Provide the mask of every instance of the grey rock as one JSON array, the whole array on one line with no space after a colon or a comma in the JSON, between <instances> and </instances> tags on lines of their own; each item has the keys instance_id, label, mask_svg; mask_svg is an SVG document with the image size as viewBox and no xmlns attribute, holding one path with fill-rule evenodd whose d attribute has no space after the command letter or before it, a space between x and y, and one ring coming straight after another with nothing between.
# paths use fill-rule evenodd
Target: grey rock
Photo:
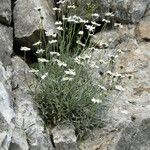
<instances>
[{"instance_id":1,"label":"grey rock","mask_svg":"<svg viewBox=\"0 0 150 150\"><path fill-rule=\"evenodd\" d=\"M31 89L28 87L32 87L33 83L35 86L35 79L33 75L34 74L29 73L29 68L25 62L20 58L16 56L12 59L13 69L14 69L13 76L13 83L14 87L15 87L19 86L13 92L15 99L15 113L16 111L15 126L16 128L22 130L26 136L26 140L28 141L28 145L29 149L34 150L53 150L52 144L51 143L50 138L48 134L44 129L44 123L43 121L38 114L38 111L34 102L33 98L31 94ZM14 144L20 145L21 143L19 144L18 142Z\"/></svg>"},{"instance_id":2,"label":"grey rock","mask_svg":"<svg viewBox=\"0 0 150 150\"><path fill-rule=\"evenodd\" d=\"M75 135L75 128L70 124L63 124L56 126L52 131L53 139L56 149L57 150L78 150L77 145L77 139Z\"/></svg>"},{"instance_id":3,"label":"grey rock","mask_svg":"<svg viewBox=\"0 0 150 150\"><path fill-rule=\"evenodd\" d=\"M149 33L150 29L150 12L149 14L150 10L149 9L149 12L146 13L144 18L140 21L136 29L136 33L139 38L140 39L145 40L147 40L145 41L150 40L150 31Z\"/></svg>"},{"instance_id":4,"label":"grey rock","mask_svg":"<svg viewBox=\"0 0 150 150\"><path fill-rule=\"evenodd\" d=\"M1 34L0 39L0 60L3 64L5 66L12 64L11 63L10 57L13 51L13 29L11 27L7 27L1 24L0 25L0 36Z\"/></svg>"},{"instance_id":5,"label":"grey rock","mask_svg":"<svg viewBox=\"0 0 150 150\"><path fill-rule=\"evenodd\" d=\"M106 123L106 127L95 131L93 131L93 136L90 137L80 145L80 149L85 150L150 150L150 133L149 129L150 115L150 73L149 75L150 69L150 52L149 54L150 46L150 42L137 42L136 38L137 38L132 30L123 30L120 32L121 38L125 34L127 38L123 40L115 46L116 51L119 49L123 50L123 52L118 54L114 68L114 72L120 73L127 76L120 83L124 89L124 91L113 91L109 97L108 95L108 99L104 104L107 109L105 109L105 115L101 117ZM101 52L97 52L95 56L97 58ZM107 40L107 36L103 38ZM123 68L119 67L123 65ZM132 78L127 78L130 76ZM109 39L109 33L108 36ZM115 38L114 41L115 44Z\"/></svg>"},{"instance_id":6,"label":"grey rock","mask_svg":"<svg viewBox=\"0 0 150 150\"><path fill-rule=\"evenodd\" d=\"M100 19L106 18L112 20L114 23L114 21L118 21L122 23L135 23L139 22L144 15L146 10L147 10L149 3L150 5L150 0L92 0L91 6L92 4L95 5L95 12L96 12L100 15L99 19L102 20ZM81 6L81 10L85 10L83 11L82 11L81 16L85 16L84 17L89 13L87 9L89 1L87 0L83 0L85 1L78 0L78 5ZM105 14L106 13L110 12L111 11L114 15L114 17L106 17ZM75 2L77 1L73 0L71 0Z\"/></svg>"},{"instance_id":7,"label":"grey rock","mask_svg":"<svg viewBox=\"0 0 150 150\"><path fill-rule=\"evenodd\" d=\"M41 24L41 16L44 17L43 21L43 30L48 31L52 33L55 32L54 11L53 13L52 7L53 9L53 4L51 1L47 0L34 0L30 1L26 0L18 0L15 2L14 13L13 11L14 17L15 35L15 37L21 44L26 46L30 46L34 43L40 40L40 35L39 33L42 25ZM41 9L41 14L40 16L40 12L37 10L40 9Z\"/></svg>"},{"instance_id":8,"label":"grey rock","mask_svg":"<svg viewBox=\"0 0 150 150\"><path fill-rule=\"evenodd\" d=\"M13 122L15 115L13 108L13 99L11 93L11 75L12 69L9 67L5 67L5 69L3 65L0 61L0 149L3 150L8 149L11 141L12 132L14 128L14 122Z\"/></svg>"},{"instance_id":9,"label":"grey rock","mask_svg":"<svg viewBox=\"0 0 150 150\"><path fill-rule=\"evenodd\" d=\"M9 148L9 150L28 150L29 149L27 141L27 138L25 132L23 130L16 128L15 128L13 132L13 137L12 135L11 142Z\"/></svg>"},{"instance_id":10,"label":"grey rock","mask_svg":"<svg viewBox=\"0 0 150 150\"><path fill-rule=\"evenodd\" d=\"M5 24L10 25L11 21L12 12L11 11L11 0L1 0L0 3L0 22Z\"/></svg>"}]
</instances>

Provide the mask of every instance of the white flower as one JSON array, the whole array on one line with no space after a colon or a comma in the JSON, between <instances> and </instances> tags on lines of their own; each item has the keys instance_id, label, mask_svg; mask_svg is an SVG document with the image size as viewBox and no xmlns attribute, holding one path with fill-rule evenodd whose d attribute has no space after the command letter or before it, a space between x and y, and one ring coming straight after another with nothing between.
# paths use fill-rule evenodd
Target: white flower
<instances>
[{"instance_id":1,"label":"white flower","mask_svg":"<svg viewBox=\"0 0 150 150\"><path fill-rule=\"evenodd\" d=\"M46 36L47 36L50 37L48 36L56 37L58 35L55 33L51 30L45 32Z\"/></svg>"},{"instance_id":2,"label":"white flower","mask_svg":"<svg viewBox=\"0 0 150 150\"><path fill-rule=\"evenodd\" d=\"M93 61L91 62L90 63L90 67L93 68L97 68L98 70L99 66L95 64L97 63Z\"/></svg>"},{"instance_id":3,"label":"white flower","mask_svg":"<svg viewBox=\"0 0 150 150\"><path fill-rule=\"evenodd\" d=\"M81 58L81 59L86 60L91 58L92 57L91 54L84 54Z\"/></svg>"},{"instance_id":4,"label":"white flower","mask_svg":"<svg viewBox=\"0 0 150 150\"><path fill-rule=\"evenodd\" d=\"M122 26L121 23L114 23L115 28L116 27L123 28L123 24Z\"/></svg>"},{"instance_id":5,"label":"white flower","mask_svg":"<svg viewBox=\"0 0 150 150\"><path fill-rule=\"evenodd\" d=\"M85 33L83 31L79 31L78 33L79 35L83 35Z\"/></svg>"},{"instance_id":6,"label":"white flower","mask_svg":"<svg viewBox=\"0 0 150 150\"><path fill-rule=\"evenodd\" d=\"M77 41L75 42L83 47L85 47L85 43L84 45L81 41Z\"/></svg>"},{"instance_id":7,"label":"white flower","mask_svg":"<svg viewBox=\"0 0 150 150\"><path fill-rule=\"evenodd\" d=\"M95 13L91 15L93 16L91 17L99 17L99 14Z\"/></svg>"},{"instance_id":8,"label":"white flower","mask_svg":"<svg viewBox=\"0 0 150 150\"><path fill-rule=\"evenodd\" d=\"M67 77L63 77L61 81L72 81L73 79L74 78Z\"/></svg>"},{"instance_id":9,"label":"white flower","mask_svg":"<svg viewBox=\"0 0 150 150\"><path fill-rule=\"evenodd\" d=\"M64 74L71 75L75 76L76 74L74 69L70 69L66 71L63 71L66 73Z\"/></svg>"},{"instance_id":10,"label":"white flower","mask_svg":"<svg viewBox=\"0 0 150 150\"><path fill-rule=\"evenodd\" d=\"M120 91L124 91L125 89L120 85L116 85L115 88L116 90Z\"/></svg>"},{"instance_id":11,"label":"white flower","mask_svg":"<svg viewBox=\"0 0 150 150\"><path fill-rule=\"evenodd\" d=\"M59 25L56 29L60 31L63 31L63 28L60 26Z\"/></svg>"},{"instance_id":12,"label":"white flower","mask_svg":"<svg viewBox=\"0 0 150 150\"><path fill-rule=\"evenodd\" d=\"M104 86L100 85L97 86L101 88L99 89L105 90L103 91L107 91L107 90Z\"/></svg>"},{"instance_id":13,"label":"white flower","mask_svg":"<svg viewBox=\"0 0 150 150\"><path fill-rule=\"evenodd\" d=\"M103 102L99 99L97 99L93 97L91 100L93 103L101 103Z\"/></svg>"},{"instance_id":14,"label":"white flower","mask_svg":"<svg viewBox=\"0 0 150 150\"><path fill-rule=\"evenodd\" d=\"M56 11L61 11L61 9L60 8L54 7L53 10Z\"/></svg>"},{"instance_id":15,"label":"white flower","mask_svg":"<svg viewBox=\"0 0 150 150\"><path fill-rule=\"evenodd\" d=\"M105 12L105 16L109 16L113 17L115 15L111 12L107 12L106 14Z\"/></svg>"},{"instance_id":16,"label":"white flower","mask_svg":"<svg viewBox=\"0 0 150 150\"><path fill-rule=\"evenodd\" d=\"M47 42L49 42L49 44L57 43L57 40L52 40Z\"/></svg>"},{"instance_id":17,"label":"white flower","mask_svg":"<svg viewBox=\"0 0 150 150\"><path fill-rule=\"evenodd\" d=\"M49 60L42 58L38 58L38 62L43 62L41 63L47 62L48 64Z\"/></svg>"},{"instance_id":18,"label":"white flower","mask_svg":"<svg viewBox=\"0 0 150 150\"><path fill-rule=\"evenodd\" d=\"M55 25L62 25L62 22L61 21L57 21L56 20Z\"/></svg>"},{"instance_id":19,"label":"white flower","mask_svg":"<svg viewBox=\"0 0 150 150\"><path fill-rule=\"evenodd\" d=\"M101 24L99 24L94 21L91 22L91 23L96 26L101 26Z\"/></svg>"},{"instance_id":20,"label":"white flower","mask_svg":"<svg viewBox=\"0 0 150 150\"><path fill-rule=\"evenodd\" d=\"M42 80L46 78L48 76L48 72L43 75L41 77Z\"/></svg>"},{"instance_id":21,"label":"white flower","mask_svg":"<svg viewBox=\"0 0 150 150\"><path fill-rule=\"evenodd\" d=\"M113 74L111 71L107 71L106 74L110 75L114 75Z\"/></svg>"},{"instance_id":22,"label":"white flower","mask_svg":"<svg viewBox=\"0 0 150 150\"><path fill-rule=\"evenodd\" d=\"M51 61L56 62L57 62L58 66L61 67L67 67L67 64L57 59L54 59Z\"/></svg>"},{"instance_id":23,"label":"white flower","mask_svg":"<svg viewBox=\"0 0 150 150\"><path fill-rule=\"evenodd\" d=\"M57 56L59 56L61 55L57 52L50 52L50 55L55 56L53 55Z\"/></svg>"},{"instance_id":24,"label":"white flower","mask_svg":"<svg viewBox=\"0 0 150 150\"><path fill-rule=\"evenodd\" d=\"M64 14L62 17L63 20L68 20L67 16L66 18Z\"/></svg>"},{"instance_id":25,"label":"white flower","mask_svg":"<svg viewBox=\"0 0 150 150\"><path fill-rule=\"evenodd\" d=\"M33 44L33 46L37 46L41 44L42 43L39 39L39 41Z\"/></svg>"},{"instance_id":26,"label":"white flower","mask_svg":"<svg viewBox=\"0 0 150 150\"><path fill-rule=\"evenodd\" d=\"M63 4L67 1L63 0L60 0L56 3L59 4Z\"/></svg>"},{"instance_id":27,"label":"white flower","mask_svg":"<svg viewBox=\"0 0 150 150\"><path fill-rule=\"evenodd\" d=\"M93 25L85 25L87 30L89 30L90 32L96 29L95 28Z\"/></svg>"},{"instance_id":28,"label":"white flower","mask_svg":"<svg viewBox=\"0 0 150 150\"><path fill-rule=\"evenodd\" d=\"M77 7L74 5L71 5L67 6L68 9L72 8L70 9L75 9Z\"/></svg>"},{"instance_id":29,"label":"white flower","mask_svg":"<svg viewBox=\"0 0 150 150\"><path fill-rule=\"evenodd\" d=\"M33 69L29 70L30 73L35 73L35 74L39 72L39 70Z\"/></svg>"},{"instance_id":30,"label":"white flower","mask_svg":"<svg viewBox=\"0 0 150 150\"><path fill-rule=\"evenodd\" d=\"M83 65L83 62L81 61L82 60L77 57L75 57L74 60L74 62L80 65L80 64Z\"/></svg>"},{"instance_id":31,"label":"white flower","mask_svg":"<svg viewBox=\"0 0 150 150\"><path fill-rule=\"evenodd\" d=\"M40 49L39 49L35 52L38 54L42 53L46 50Z\"/></svg>"},{"instance_id":32,"label":"white flower","mask_svg":"<svg viewBox=\"0 0 150 150\"><path fill-rule=\"evenodd\" d=\"M110 20L104 19L101 21L108 23L110 23Z\"/></svg>"},{"instance_id":33,"label":"white flower","mask_svg":"<svg viewBox=\"0 0 150 150\"><path fill-rule=\"evenodd\" d=\"M21 47L21 51L30 51L31 49L32 48L25 47Z\"/></svg>"}]
</instances>

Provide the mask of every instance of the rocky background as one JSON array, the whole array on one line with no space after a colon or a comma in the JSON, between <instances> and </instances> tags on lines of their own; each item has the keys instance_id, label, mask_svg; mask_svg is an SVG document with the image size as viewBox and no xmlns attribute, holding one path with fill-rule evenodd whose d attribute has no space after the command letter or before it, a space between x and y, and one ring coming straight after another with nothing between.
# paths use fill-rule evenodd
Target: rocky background
<instances>
[{"instance_id":1,"label":"rocky background","mask_svg":"<svg viewBox=\"0 0 150 150\"><path fill-rule=\"evenodd\" d=\"M96 34L93 40L97 41L99 39L105 42L109 42L109 47L105 50L109 53L113 53L116 51L121 49L123 52L119 56L115 69L121 73L127 73L134 76L123 84L125 90L121 92L115 91L109 98L108 102L106 102L107 108L104 112L103 120L107 123L105 127L99 130L93 131L93 134L85 141L77 145L73 126L58 126L50 133L44 128L44 124L37 111L32 97L29 92L29 86L33 83L34 79L33 75L28 72L29 68L27 64L22 59L16 55L17 45L18 44L22 46L30 46L39 39L39 28L40 16L37 10L40 6L42 10L42 15L44 18L44 28L46 31L55 32L55 14L52 10L54 3L52 0L1 0L0 3L0 150L79 150L77 149L86 150L150 150L150 0L96 0L97 6L98 6L97 10L102 18L105 13L110 11L114 13L113 21L117 21L123 24L123 28L120 30L111 30ZM100 77L99 72L103 72L104 68L103 67L95 71L96 78ZM94 50L95 60L99 53L100 52ZM80 5L84 5L87 0L79 1ZM26 77L24 74L26 71Z\"/></svg>"}]
</instances>

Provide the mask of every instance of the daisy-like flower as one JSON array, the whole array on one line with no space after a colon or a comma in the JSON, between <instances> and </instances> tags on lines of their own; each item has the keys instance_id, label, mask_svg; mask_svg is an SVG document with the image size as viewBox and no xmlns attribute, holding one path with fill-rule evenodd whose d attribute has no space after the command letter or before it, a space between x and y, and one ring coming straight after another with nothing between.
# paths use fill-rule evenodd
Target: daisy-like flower
<instances>
[{"instance_id":1,"label":"daisy-like flower","mask_svg":"<svg viewBox=\"0 0 150 150\"><path fill-rule=\"evenodd\" d=\"M99 24L94 21L90 22L93 24L91 25L100 26L102 25L100 24Z\"/></svg>"},{"instance_id":2,"label":"daisy-like flower","mask_svg":"<svg viewBox=\"0 0 150 150\"><path fill-rule=\"evenodd\" d=\"M56 29L60 31L63 31L63 27L59 26L56 28Z\"/></svg>"},{"instance_id":3,"label":"daisy-like flower","mask_svg":"<svg viewBox=\"0 0 150 150\"><path fill-rule=\"evenodd\" d=\"M85 33L83 31L79 31L78 33L79 35L83 35Z\"/></svg>"},{"instance_id":4,"label":"daisy-like flower","mask_svg":"<svg viewBox=\"0 0 150 150\"><path fill-rule=\"evenodd\" d=\"M49 42L49 44L51 44L57 43L57 40L52 40L47 42Z\"/></svg>"},{"instance_id":5,"label":"daisy-like flower","mask_svg":"<svg viewBox=\"0 0 150 150\"><path fill-rule=\"evenodd\" d=\"M56 20L55 25L62 25L62 22L61 21L57 21Z\"/></svg>"},{"instance_id":6,"label":"daisy-like flower","mask_svg":"<svg viewBox=\"0 0 150 150\"><path fill-rule=\"evenodd\" d=\"M60 0L56 3L59 4L63 4L67 1L63 0Z\"/></svg>"},{"instance_id":7,"label":"daisy-like flower","mask_svg":"<svg viewBox=\"0 0 150 150\"><path fill-rule=\"evenodd\" d=\"M81 58L81 59L86 60L91 58L92 57L91 54L84 54Z\"/></svg>"},{"instance_id":8,"label":"daisy-like flower","mask_svg":"<svg viewBox=\"0 0 150 150\"><path fill-rule=\"evenodd\" d=\"M71 75L75 76L76 74L75 70L74 69L70 69L66 71L63 71L66 73L64 74Z\"/></svg>"},{"instance_id":9,"label":"daisy-like flower","mask_svg":"<svg viewBox=\"0 0 150 150\"><path fill-rule=\"evenodd\" d=\"M53 59L52 61L57 63L59 67L67 67L67 64L57 59Z\"/></svg>"},{"instance_id":10,"label":"daisy-like flower","mask_svg":"<svg viewBox=\"0 0 150 150\"><path fill-rule=\"evenodd\" d=\"M89 30L91 32L96 29L95 28L93 25L85 25L87 30Z\"/></svg>"},{"instance_id":11,"label":"daisy-like flower","mask_svg":"<svg viewBox=\"0 0 150 150\"><path fill-rule=\"evenodd\" d=\"M99 66L95 64L97 63L93 61L91 62L90 63L90 67L94 69L95 68L97 68L98 70Z\"/></svg>"},{"instance_id":12,"label":"daisy-like flower","mask_svg":"<svg viewBox=\"0 0 150 150\"><path fill-rule=\"evenodd\" d=\"M107 90L104 86L100 85L98 85L99 88L105 91L107 91Z\"/></svg>"},{"instance_id":13,"label":"daisy-like flower","mask_svg":"<svg viewBox=\"0 0 150 150\"><path fill-rule=\"evenodd\" d=\"M43 80L48 76L48 72L45 73L45 74L41 76L42 81Z\"/></svg>"},{"instance_id":14,"label":"daisy-like flower","mask_svg":"<svg viewBox=\"0 0 150 150\"><path fill-rule=\"evenodd\" d=\"M53 55L57 56L59 56L61 55L57 52L50 52L50 55L55 56Z\"/></svg>"},{"instance_id":15,"label":"daisy-like flower","mask_svg":"<svg viewBox=\"0 0 150 150\"><path fill-rule=\"evenodd\" d=\"M80 65L83 65L83 63L79 57L75 57L74 60L74 62Z\"/></svg>"},{"instance_id":16,"label":"daisy-like flower","mask_svg":"<svg viewBox=\"0 0 150 150\"><path fill-rule=\"evenodd\" d=\"M112 76L113 74L111 71L107 71L106 74Z\"/></svg>"},{"instance_id":17,"label":"daisy-like flower","mask_svg":"<svg viewBox=\"0 0 150 150\"><path fill-rule=\"evenodd\" d=\"M120 85L116 85L115 88L116 90L121 91L125 91L125 89Z\"/></svg>"},{"instance_id":18,"label":"daisy-like flower","mask_svg":"<svg viewBox=\"0 0 150 150\"><path fill-rule=\"evenodd\" d=\"M61 11L61 9L60 8L54 7L53 10L56 11Z\"/></svg>"},{"instance_id":19,"label":"daisy-like flower","mask_svg":"<svg viewBox=\"0 0 150 150\"><path fill-rule=\"evenodd\" d=\"M84 45L81 41L77 41L75 42L83 47L85 47L85 43Z\"/></svg>"},{"instance_id":20,"label":"daisy-like flower","mask_svg":"<svg viewBox=\"0 0 150 150\"><path fill-rule=\"evenodd\" d=\"M61 81L72 81L73 79L74 78L68 77L63 77Z\"/></svg>"},{"instance_id":21,"label":"daisy-like flower","mask_svg":"<svg viewBox=\"0 0 150 150\"><path fill-rule=\"evenodd\" d=\"M45 32L46 36L51 37L49 36L55 37L58 35L51 30L50 30Z\"/></svg>"},{"instance_id":22,"label":"daisy-like flower","mask_svg":"<svg viewBox=\"0 0 150 150\"><path fill-rule=\"evenodd\" d=\"M21 47L21 49L19 50L24 51L30 51L31 49L32 48L25 47Z\"/></svg>"},{"instance_id":23,"label":"daisy-like flower","mask_svg":"<svg viewBox=\"0 0 150 150\"><path fill-rule=\"evenodd\" d=\"M31 73L35 73L36 75L39 71L40 70L32 69L28 71Z\"/></svg>"},{"instance_id":24,"label":"daisy-like flower","mask_svg":"<svg viewBox=\"0 0 150 150\"><path fill-rule=\"evenodd\" d=\"M49 61L49 60L42 58L38 58L38 62L40 62L44 63L44 62L48 63Z\"/></svg>"},{"instance_id":25,"label":"daisy-like flower","mask_svg":"<svg viewBox=\"0 0 150 150\"><path fill-rule=\"evenodd\" d=\"M97 99L93 97L91 100L93 103L102 103L102 100L98 99Z\"/></svg>"},{"instance_id":26,"label":"daisy-like flower","mask_svg":"<svg viewBox=\"0 0 150 150\"><path fill-rule=\"evenodd\" d=\"M107 12L106 14L105 12L105 16L108 16L113 17L115 15L111 12Z\"/></svg>"},{"instance_id":27,"label":"daisy-like flower","mask_svg":"<svg viewBox=\"0 0 150 150\"><path fill-rule=\"evenodd\" d=\"M42 43L39 39L39 41L33 44L33 46L37 46L41 44Z\"/></svg>"},{"instance_id":28,"label":"daisy-like flower","mask_svg":"<svg viewBox=\"0 0 150 150\"><path fill-rule=\"evenodd\" d=\"M39 49L35 52L38 54L42 53L46 50L40 49Z\"/></svg>"},{"instance_id":29,"label":"daisy-like flower","mask_svg":"<svg viewBox=\"0 0 150 150\"><path fill-rule=\"evenodd\" d=\"M92 13L92 17L97 17L98 19L99 15L98 13L94 13L93 15Z\"/></svg>"},{"instance_id":30,"label":"daisy-like flower","mask_svg":"<svg viewBox=\"0 0 150 150\"><path fill-rule=\"evenodd\" d=\"M77 7L74 5L70 5L66 7L69 9L75 9Z\"/></svg>"},{"instance_id":31,"label":"daisy-like flower","mask_svg":"<svg viewBox=\"0 0 150 150\"><path fill-rule=\"evenodd\" d=\"M66 18L64 14L62 17L63 20L68 20L67 16Z\"/></svg>"},{"instance_id":32,"label":"daisy-like flower","mask_svg":"<svg viewBox=\"0 0 150 150\"><path fill-rule=\"evenodd\" d=\"M123 25L120 23L114 23L115 28L116 27L123 28Z\"/></svg>"},{"instance_id":33,"label":"daisy-like flower","mask_svg":"<svg viewBox=\"0 0 150 150\"><path fill-rule=\"evenodd\" d=\"M105 19L101 20L106 23L110 23L110 20Z\"/></svg>"}]
</instances>

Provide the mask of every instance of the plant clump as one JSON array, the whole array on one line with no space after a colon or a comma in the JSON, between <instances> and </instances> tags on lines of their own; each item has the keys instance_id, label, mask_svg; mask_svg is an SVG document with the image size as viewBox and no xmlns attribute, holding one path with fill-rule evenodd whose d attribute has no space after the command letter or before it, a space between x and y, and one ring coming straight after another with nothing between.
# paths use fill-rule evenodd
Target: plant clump
<instances>
[{"instance_id":1,"label":"plant clump","mask_svg":"<svg viewBox=\"0 0 150 150\"><path fill-rule=\"evenodd\" d=\"M50 31L43 33L42 24L43 17L41 20L41 33L40 40L32 45L37 48L36 52L38 59L38 64L35 68L30 70L30 72L34 73L39 81L35 91L35 99L38 105L41 115L47 126L54 126L65 121L69 121L75 126L76 132L78 139L82 138L94 128L102 125L98 109L112 89L116 86L116 83L122 78L118 75L114 80L111 66L114 61L114 57L107 62L106 62L101 58L99 64L95 61L92 60L92 53L96 48L94 44L90 43L90 38L94 36L95 28L102 25L94 21L100 16L97 14L92 12L90 21L82 18L72 13L76 13L76 7L74 4L72 5L65 4L65 1L60 1L56 3L60 6L53 8L57 15L57 19L55 23L57 31L57 33L52 33ZM94 84L92 79L93 69L98 69L100 64L104 63L110 66L108 71L102 76L96 84ZM109 20L104 19L104 25L103 30L109 22L110 24ZM29 49L23 46L21 50L28 51ZM67 9L67 13L65 13L65 9ZM46 38L42 38L45 36L46 34ZM41 12L40 8L38 11ZM120 89L122 87L117 87Z\"/></svg>"}]
</instances>

